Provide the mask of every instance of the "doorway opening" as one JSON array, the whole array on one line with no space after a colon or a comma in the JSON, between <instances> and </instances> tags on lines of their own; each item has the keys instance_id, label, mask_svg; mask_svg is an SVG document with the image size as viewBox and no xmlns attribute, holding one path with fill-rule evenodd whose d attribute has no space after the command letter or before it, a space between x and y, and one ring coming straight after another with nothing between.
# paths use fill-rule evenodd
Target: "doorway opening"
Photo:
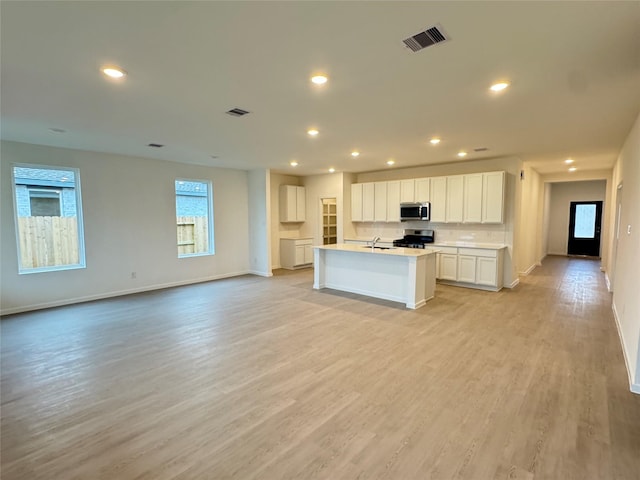
<instances>
[{"instance_id":1,"label":"doorway opening","mask_svg":"<svg viewBox=\"0 0 640 480\"><path fill-rule=\"evenodd\" d=\"M322 205L321 204L322 212L322 235L323 245L337 244L337 206L336 197L321 199Z\"/></svg>"},{"instance_id":2,"label":"doorway opening","mask_svg":"<svg viewBox=\"0 0 640 480\"><path fill-rule=\"evenodd\" d=\"M568 244L567 251L568 255L574 255L596 257L600 257L600 239L601 235L602 201L582 201L578 202L570 202L570 214Z\"/></svg>"}]
</instances>

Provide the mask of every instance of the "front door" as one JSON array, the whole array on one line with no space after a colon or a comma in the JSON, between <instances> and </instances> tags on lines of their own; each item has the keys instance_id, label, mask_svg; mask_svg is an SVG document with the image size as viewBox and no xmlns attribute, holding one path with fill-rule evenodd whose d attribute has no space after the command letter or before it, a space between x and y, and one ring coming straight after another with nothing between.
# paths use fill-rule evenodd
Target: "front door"
<instances>
[{"instance_id":1,"label":"front door","mask_svg":"<svg viewBox=\"0 0 640 480\"><path fill-rule=\"evenodd\" d=\"M570 216L568 246L568 255L580 255L600 257L600 239L602 208L602 201L592 201L590 202L571 202L570 207Z\"/></svg>"}]
</instances>

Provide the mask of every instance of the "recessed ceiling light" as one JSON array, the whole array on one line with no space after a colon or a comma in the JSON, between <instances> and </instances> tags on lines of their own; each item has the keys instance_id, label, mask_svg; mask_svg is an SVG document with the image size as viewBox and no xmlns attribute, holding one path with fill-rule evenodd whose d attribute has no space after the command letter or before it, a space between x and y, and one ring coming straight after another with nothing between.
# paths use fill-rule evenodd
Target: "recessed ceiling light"
<instances>
[{"instance_id":1,"label":"recessed ceiling light","mask_svg":"<svg viewBox=\"0 0 640 480\"><path fill-rule=\"evenodd\" d=\"M310 129L307 131L308 135L313 136L317 136L319 133L320 132L316 129Z\"/></svg>"},{"instance_id":2,"label":"recessed ceiling light","mask_svg":"<svg viewBox=\"0 0 640 480\"><path fill-rule=\"evenodd\" d=\"M117 79L122 78L127 75L127 72L119 67L111 65L107 66L105 66L101 68L101 70L106 76Z\"/></svg>"},{"instance_id":3,"label":"recessed ceiling light","mask_svg":"<svg viewBox=\"0 0 640 480\"><path fill-rule=\"evenodd\" d=\"M316 84L317 85L322 85L328 82L328 78L326 75L322 74L317 74L319 75L314 75L311 79L312 83Z\"/></svg>"},{"instance_id":4,"label":"recessed ceiling light","mask_svg":"<svg viewBox=\"0 0 640 480\"><path fill-rule=\"evenodd\" d=\"M567 159L563 162L566 164L570 164L574 162L574 160L570 158Z\"/></svg>"},{"instance_id":5,"label":"recessed ceiling light","mask_svg":"<svg viewBox=\"0 0 640 480\"><path fill-rule=\"evenodd\" d=\"M568 170L569 172L573 172L577 170L577 168L575 167L570 167Z\"/></svg>"},{"instance_id":6,"label":"recessed ceiling light","mask_svg":"<svg viewBox=\"0 0 640 480\"><path fill-rule=\"evenodd\" d=\"M495 92L499 92L504 90L511 85L507 82L500 82L492 85L491 84L490 90L494 91Z\"/></svg>"},{"instance_id":7,"label":"recessed ceiling light","mask_svg":"<svg viewBox=\"0 0 640 480\"><path fill-rule=\"evenodd\" d=\"M291 161L290 164L290 165L294 167L298 165L298 162L294 160L295 161Z\"/></svg>"},{"instance_id":8,"label":"recessed ceiling light","mask_svg":"<svg viewBox=\"0 0 640 480\"><path fill-rule=\"evenodd\" d=\"M467 154L467 152L463 151L461 151L457 153L457 156L461 157L465 157Z\"/></svg>"},{"instance_id":9,"label":"recessed ceiling light","mask_svg":"<svg viewBox=\"0 0 640 480\"><path fill-rule=\"evenodd\" d=\"M332 173L336 172L335 171L335 168L329 168L329 172Z\"/></svg>"},{"instance_id":10,"label":"recessed ceiling light","mask_svg":"<svg viewBox=\"0 0 640 480\"><path fill-rule=\"evenodd\" d=\"M388 160L386 163L387 165L391 165L395 164L395 161L392 159Z\"/></svg>"},{"instance_id":11,"label":"recessed ceiling light","mask_svg":"<svg viewBox=\"0 0 640 480\"><path fill-rule=\"evenodd\" d=\"M435 137L429 140L432 145L436 145L440 143L441 139L436 137Z\"/></svg>"},{"instance_id":12,"label":"recessed ceiling light","mask_svg":"<svg viewBox=\"0 0 640 480\"><path fill-rule=\"evenodd\" d=\"M351 156L354 157L358 157L360 154L360 152L355 150L351 152Z\"/></svg>"}]
</instances>

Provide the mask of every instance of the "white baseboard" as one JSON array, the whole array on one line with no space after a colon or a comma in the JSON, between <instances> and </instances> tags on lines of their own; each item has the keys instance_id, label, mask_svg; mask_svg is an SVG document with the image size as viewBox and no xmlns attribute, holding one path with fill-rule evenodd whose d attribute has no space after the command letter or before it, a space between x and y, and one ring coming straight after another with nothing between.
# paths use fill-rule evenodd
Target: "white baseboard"
<instances>
[{"instance_id":1,"label":"white baseboard","mask_svg":"<svg viewBox=\"0 0 640 480\"><path fill-rule=\"evenodd\" d=\"M267 277L272 277L273 275L272 271L267 272L254 270L251 270L247 273L253 274L258 276Z\"/></svg>"},{"instance_id":2,"label":"white baseboard","mask_svg":"<svg viewBox=\"0 0 640 480\"><path fill-rule=\"evenodd\" d=\"M519 283L519 278L517 278L510 284L505 285L505 288L507 288L511 289L516 287Z\"/></svg>"},{"instance_id":3,"label":"white baseboard","mask_svg":"<svg viewBox=\"0 0 640 480\"><path fill-rule=\"evenodd\" d=\"M634 383L630 366L631 365L625 345L622 334L622 331L616 308L614 303L612 301L612 309L619 337L620 342L622 347L623 357L625 361L625 366L628 374L628 378L630 387L630 391L637 394L640 394L640 384Z\"/></svg>"},{"instance_id":4,"label":"white baseboard","mask_svg":"<svg viewBox=\"0 0 640 480\"><path fill-rule=\"evenodd\" d=\"M519 272L520 275L526 276L530 274L538 265L536 264L532 264L530 267L523 272Z\"/></svg>"},{"instance_id":5,"label":"white baseboard","mask_svg":"<svg viewBox=\"0 0 640 480\"><path fill-rule=\"evenodd\" d=\"M153 285L123 290L107 292L98 294L53 301L10 308L0 310L0 316L8 315L74 304L115 297L180 286L200 283L227 278L249 274L253 272L247 271L242 271L217 275L201 278Z\"/></svg>"}]
</instances>

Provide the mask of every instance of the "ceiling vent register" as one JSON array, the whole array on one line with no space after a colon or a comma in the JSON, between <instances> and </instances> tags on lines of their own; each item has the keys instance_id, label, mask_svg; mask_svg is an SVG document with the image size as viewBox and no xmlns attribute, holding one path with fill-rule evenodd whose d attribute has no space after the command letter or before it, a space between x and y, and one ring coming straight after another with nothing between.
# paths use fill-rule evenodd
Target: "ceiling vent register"
<instances>
[{"instance_id":1,"label":"ceiling vent register","mask_svg":"<svg viewBox=\"0 0 640 480\"><path fill-rule=\"evenodd\" d=\"M414 52L416 52L430 46L448 41L450 39L444 32L441 26L437 25L426 29L426 30L404 40L405 45Z\"/></svg>"},{"instance_id":2,"label":"ceiling vent register","mask_svg":"<svg viewBox=\"0 0 640 480\"><path fill-rule=\"evenodd\" d=\"M226 112L228 114L233 116L240 117L246 115L250 112L236 107Z\"/></svg>"}]
</instances>

